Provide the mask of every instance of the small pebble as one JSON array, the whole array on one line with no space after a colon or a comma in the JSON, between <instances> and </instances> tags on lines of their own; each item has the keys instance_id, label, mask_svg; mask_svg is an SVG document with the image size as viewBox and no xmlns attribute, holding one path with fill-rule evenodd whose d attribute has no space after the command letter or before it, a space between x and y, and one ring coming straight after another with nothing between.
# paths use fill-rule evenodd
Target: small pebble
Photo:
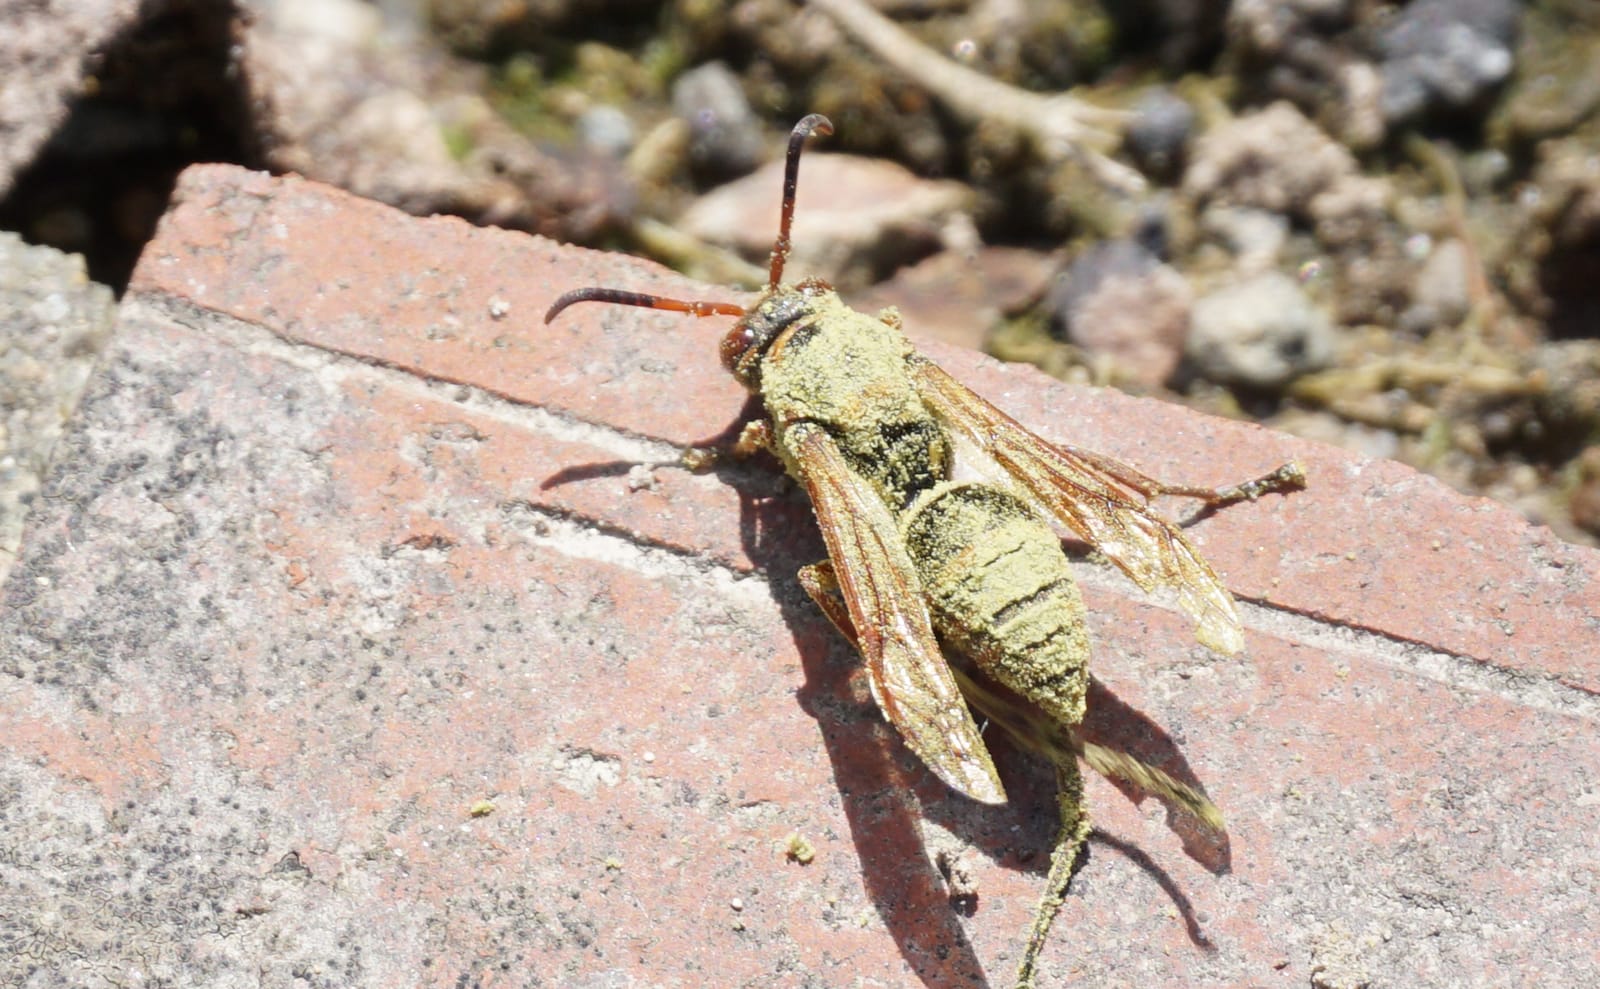
<instances>
[{"instance_id":1,"label":"small pebble","mask_svg":"<svg viewBox=\"0 0 1600 989\"><path fill-rule=\"evenodd\" d=\"M1196 113L1186 101L1162 87L1153 87L1143 94L1134 107L1133 116L1125 135L1126 146L1146 173L1154 177L1165 177L1173 175L1181 163L1196 121Z\"/></svg>"},{"instance_id":2,"label":"small pebble","mask_svg":"<svg viewBox=\"0 0 1600 989\"><path fill-rule=\"evenodd\" d=\"M738 78L728 66L718 60L693 68L680 76L673 86L672 97L674 112L690 126L690 163L697 173L707 179L724 180L746 174L760 163L763 151L761 129L750 108Z\"/></svg>"},{"instance_id":3,"label":"small pebble","mask_svg":"<svg viewBox=\"0 0 1600 989\"><path fill-rule=\"evenodd\" d=\"M1293 278L1272 270L1203 296L1195 305L1185 354L1203 376L1216 382L1265 389L1277 389L1302 374L1328 366L1333 356L1336 335L1327 316L1317 307Z\"/></svg>"},{"instance_id":4,"label":"small pebble","mask_svg":"<svg viewBox=\"0 0 1600 989\"><path fill-rule=\"evenodd\" d=\"M622 158L636 143L636 134L631 121L619 107L608 105L600 105L588 109L577 119L575 127L581 144L609 158Z\"/></svg>"}]
</instances>

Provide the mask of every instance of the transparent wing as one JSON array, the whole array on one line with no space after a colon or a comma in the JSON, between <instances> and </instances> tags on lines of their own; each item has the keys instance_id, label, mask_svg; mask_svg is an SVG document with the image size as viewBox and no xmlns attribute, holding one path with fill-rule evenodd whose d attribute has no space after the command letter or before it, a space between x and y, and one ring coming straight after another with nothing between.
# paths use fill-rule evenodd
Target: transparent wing
<instances>
[{"instance_id":1,"label":"transparent wing","mask_svg":"<svg viewBox=\"0 0 1600 989\"><path fill-rule=\"evenodd\" d=\"M1150 511L1146 498L1127 479L1141 477L1130 468L1120 479L1100 458L1043 440L925 358L913 357L909 363L921 396L940 420L972 442L1040 501L1069 531L1100 550L1146 592L1162 587L1175 590L1180 607L1197 621L1196 639L1224 655L1241 652L1244 642L1234 600L1215 572L1173 524Z\"/></svg>"},{"instance_id":2,"label":"transparent wing","mask_svg":"<svg viewBox=\"0 0 1600 989\"><path fill-rule=\"evenodd\" d=\"M819 427L803 424L792 426L784 440L794 454L820 526L839 587L880 709L914 752L948 785L983 803L1001 803L1006 798L992 761L935 637L920 583L889 509L851 469L832 438Z\"/></svg>"}]
</instances>

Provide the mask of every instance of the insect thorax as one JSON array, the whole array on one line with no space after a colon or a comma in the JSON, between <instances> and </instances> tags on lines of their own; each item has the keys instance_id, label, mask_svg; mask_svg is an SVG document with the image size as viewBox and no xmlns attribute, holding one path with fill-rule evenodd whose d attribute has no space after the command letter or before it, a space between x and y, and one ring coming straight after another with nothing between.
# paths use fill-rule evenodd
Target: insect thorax
<instances>
[{"instance_id":1,"label":"insect thorax","mask_svg":"<svg viewBox=\"0 0 1600 989\"><path fill-rule=\"evenodd\" d=\"M794 320L766 351L761 362L761 397L778 433L780 449L786 428L801 421L818 424L832 436L854 471L870 482L893 511L899 512L919 493L949 475L950 451L944 429L922 402L906 365L911 346L898 329L847 308L831 290L809 298L806 314Z\"/></svg>"}]
</instances>

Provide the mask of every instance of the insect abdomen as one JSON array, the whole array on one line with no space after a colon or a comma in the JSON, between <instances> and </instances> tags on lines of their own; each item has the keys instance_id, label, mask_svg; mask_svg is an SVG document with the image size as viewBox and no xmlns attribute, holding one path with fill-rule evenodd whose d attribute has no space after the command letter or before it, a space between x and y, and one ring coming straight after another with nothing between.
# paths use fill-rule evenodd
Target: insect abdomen
<instances>
[{"instance_id":1,"label":"insect abdomen","mask_svg":"<svg viewBox=\"0 0 1600 989\"><path fill-rule=\"evenodd\" d=\"M902 516L902 534L929 602L934 627L946 644L968 657L987 675L1028 698L1065 724L1078 724L1083 716L1089 645L1083 622L1084 606L1056 534L1020 500L1004 491L983 484L943 482L916 500Z\"/></svg>"}]
</instances>

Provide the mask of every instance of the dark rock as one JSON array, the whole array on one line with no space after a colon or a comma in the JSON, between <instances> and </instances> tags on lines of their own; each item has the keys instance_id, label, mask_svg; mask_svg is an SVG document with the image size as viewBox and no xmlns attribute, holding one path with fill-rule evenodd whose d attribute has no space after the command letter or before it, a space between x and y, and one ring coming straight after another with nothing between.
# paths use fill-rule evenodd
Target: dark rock
<instances>
[{"instance_id":1,"label":"dark rock","mask_svg":"<svg viewBox=\"0 0 1600 989\"><path fill-rule=\"evenodd\" d=\"M1056 282L1047 296L1053 334L1071 341L1093 356L1109 359L1119 374L1150 388L1161 384L1175 371L1180 361L1189 324L1192 293L1186 280L1143 245L1130 239L1097 243L1086 250Z\"/></svg>"},{"instance_id":2,"label":"dark rock","mask_svg":"<svg viewBox=\"0 0 1600 989\"><path fill-rule=\"evenodd\" d=\"M723 63L718 61L699 66L683 74L673 85L672 98L675 113L690 125L690 162L701 178L724 180L751 172L760 162L763 150L760 125L751 110L737 76Z\"/></svg>"},{"instance_id":3,"label":"dark rock","mask_svg":"<svg viewBox=\"0 0 1600 989\"><path fill-rule=\"evenodd\" d=\"M1158 87L1146 91L1135 106L1133 119L1125 135L1126 146L1146 173L1157 178L1170 176L1179 169L1196 120L1195 112L1187 102L1167 89Z\"/></svg>"}]
</instances>

